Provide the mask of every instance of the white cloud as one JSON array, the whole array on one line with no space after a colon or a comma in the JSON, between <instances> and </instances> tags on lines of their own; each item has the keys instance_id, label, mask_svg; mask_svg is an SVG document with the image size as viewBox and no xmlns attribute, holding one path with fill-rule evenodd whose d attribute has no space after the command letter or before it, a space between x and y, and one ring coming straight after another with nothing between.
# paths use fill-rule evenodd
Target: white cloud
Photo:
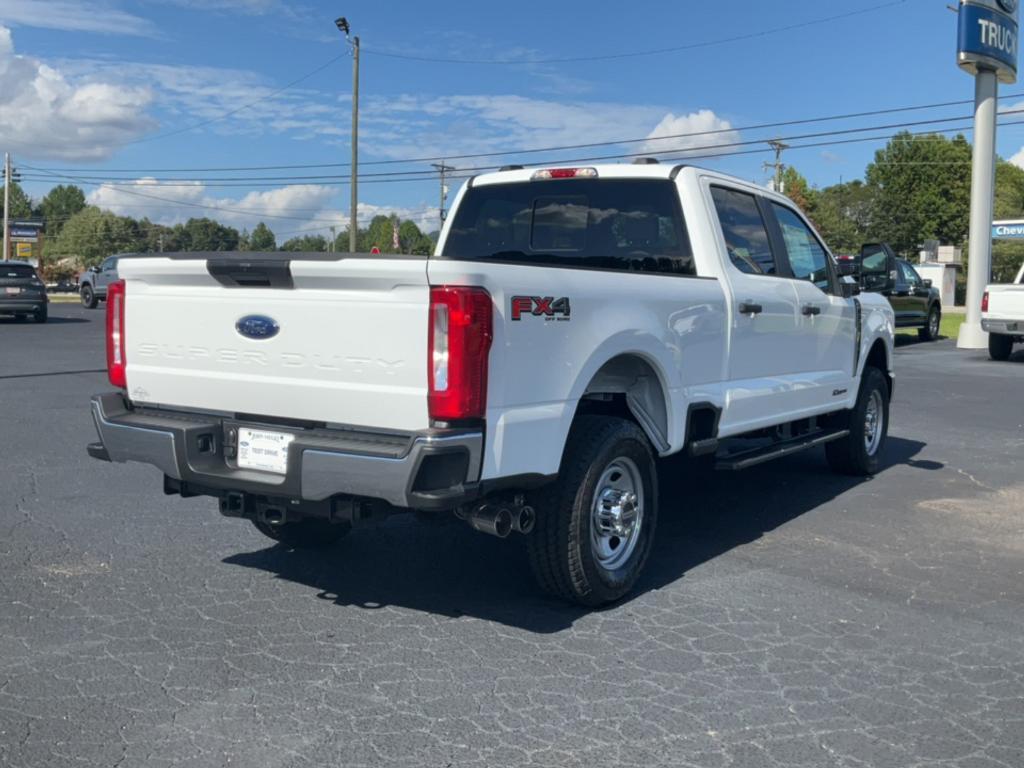
<instances>
[{"instance_id":1,"label":"white cloud","mask_svg":"<svg viewBox=\"0 0 1024 768\"><path fill-rule=\"evenodd\" d=\"M133 139L153 126L143 112L152 98L146 87L117 85L101 82L70 83L61 72L37 60L16 54L10 30L0 25L0 144L16 153L44 159L95 160L108 157L120 143Z\"/></svg>"},{"instance_id":2,"label":"white cloud","mask_svg":"<svg viewBox=\"0 0 1024 768\"><path fill-rule=\"evenodd\" d=\"M673 153L699 146L714 145L735 141L739 135L728 122L707 109L677 117L662 106L642 105L611 102L551 100L505 94L501 95L455 95L436 98L408 95L368 101L366 126L362 133L362 146L369 152L391 158L470 153L600 142L712 130L725 131L707 136L651 141L636 145L563 151L558 155L571 157L611 155L628 152ZM467 163L494 164L493 158ZM552 155L536 154L538 158Z\"/></svg>"},{"instance_id":3,"label":"white cloud","mask_svg":"<svg viewBox=\"0 0 1024 768\"><path fill-rule=\"evenodd\" d=\"M0 5L0 23L58 30L139 36L156 36L156 29L152 23L140 17L106 6L102 3L87 3L80 0L4 0Z\"/></svg>"},{"instance_id":4,"label":"white cloud","mask_svg":"<svg viewBox=\"0 0 1024 768\"><path fill-rule=\"evenodd\" d=\"M1008 162L1021 168L1024 169L1024 146L1013 155L1009 158Z\"/></svg>"},{"instance_id":5,"label":"white cloud","mask_svg":"<svg viewBox=\"0 0 1024 768\"><path fill-rule=\"evenodd\" d=\"M160 182L152 178L139 178L118 186L104 185L92 190L87 199L90 204L118 214L140 218L145 216L155 223L171 225L193 218L207 217L237 228L252 230L261 220L277 234L279 242L301 234L329 234L329 227L333 225L340 231L348 225L347 201L339 201L337 190L328 186L304 184L290 185L263 191L251 191L239 197L215 197L201 182ZM396 213L403 219L411 219L427 231L437 228L437 210L432 206L406 207L359 203L360 226L366 226L374 215Z\"/></svg>"},{"instance_id":6,"label":"white cloud","mask_svg":"<svg viewBox=\"0 0 1024 768\"><path fill-rule=\"evenodd\" d=\"M706 148L738 141L739 133L733 129L729 121L721 118L708 108L696 112L680 115L668 112L647 136L648 141L642 145L642 151L658 155L684 152L691 150L713 154L715 151Z\"/></svg>"}]
</instances>

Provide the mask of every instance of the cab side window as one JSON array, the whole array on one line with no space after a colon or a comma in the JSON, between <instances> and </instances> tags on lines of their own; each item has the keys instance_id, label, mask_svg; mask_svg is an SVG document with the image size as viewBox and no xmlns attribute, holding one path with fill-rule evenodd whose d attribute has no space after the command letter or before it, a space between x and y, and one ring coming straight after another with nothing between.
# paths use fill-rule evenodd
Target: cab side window
<instances>
[{"instance_id":1,"label":"cab side window","mask_svg":"<svg viewBox=\"0 0 1024 768\"><path fill-rule=\"evenodd\" d=\"M898 261L897 263L899 267L902 281L906 283L910 286L916 288L922 286L922 280L920 277L909 263L902 261Z\"/></svg>"},{"instance_id":2,"label":"cab side window","mask_svg":"<svg viewBox=\"0 0 1024 768\"><path fill-rule=\"evenodd\" d=\"M109 271L115 268L117 263L117 259L113 257L109 257L101 263L101 271Z\"/></svg>"},{"instance_id":3,"label":"cab side window","mask_svg":"<svg viewBox=\"0 0 1024 768\"><path fill-rule=\"evenodd\" d=\"M729 188L713 186L711 192L723 233L729 259L738 270L747 274L772 275L777 274L776 263L771 248L766 226L755 198L752 194Z\"/></svg>"},{"instance_id":4,"label":"cab side window","mask_svg":"<svg viewBox=\"0 0 1024 768\"><path fill-rule=\"evenodd\" d=\"M825 250L811 230L796 213L787 207L773 202L772 207L780 227L794 278L813 282L821 291L829 292L831 288L831 280L828 262L829 258Z\"/></svg>"}]
</instances>

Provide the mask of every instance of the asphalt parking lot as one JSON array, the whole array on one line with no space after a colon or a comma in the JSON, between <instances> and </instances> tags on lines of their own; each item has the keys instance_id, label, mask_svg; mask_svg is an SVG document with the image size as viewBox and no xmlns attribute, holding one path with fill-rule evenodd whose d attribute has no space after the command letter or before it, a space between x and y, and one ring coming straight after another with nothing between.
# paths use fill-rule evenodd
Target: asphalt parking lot
<instances>
[{"instance_id":1,"label":"asphalt parking lot","mask_svg":"<svg viewBox=\"0 0 1024 768\"><path fill-rule=\"evenodd\" d=\"M0 321L0 638L0 766L527 766L944 766L1020 768L1024 758L1024 353L1003 364L956 351L952 342L900 344L890 444L884 471L867 482L834 477L817 451L737 474L697 475L666 466L659 543L637 595L612 609L589 614L537 595L518 542L493 540L459 525L431 526L406 516L352 535L327 555L298 554L272 545L245 522L220 518L211 500L164 498L156 469L92 461L84 452L93 435L87 396L104 389L103 312L53 304L47 326Z\"/></svg>"}]
</instances>

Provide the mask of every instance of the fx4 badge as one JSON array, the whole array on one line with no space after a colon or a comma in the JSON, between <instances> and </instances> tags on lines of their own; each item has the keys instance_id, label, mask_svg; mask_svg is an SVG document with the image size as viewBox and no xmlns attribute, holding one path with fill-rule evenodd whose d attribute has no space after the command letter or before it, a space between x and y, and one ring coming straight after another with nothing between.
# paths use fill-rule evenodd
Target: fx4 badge
<instances>
[{"instance_id":1,"label":"fx4 badge","mask_svg":"<svg viewBox=\"0 0 1024 768\"><path fill-rule=\"evenodd\" d=\"M547 297L514 296L511 300L511 321L520 321L525 314L539 317L543 316L547 321L570 321L571 312L570 301L568 297L555 298Z\"/></svg>"}]
</instances>

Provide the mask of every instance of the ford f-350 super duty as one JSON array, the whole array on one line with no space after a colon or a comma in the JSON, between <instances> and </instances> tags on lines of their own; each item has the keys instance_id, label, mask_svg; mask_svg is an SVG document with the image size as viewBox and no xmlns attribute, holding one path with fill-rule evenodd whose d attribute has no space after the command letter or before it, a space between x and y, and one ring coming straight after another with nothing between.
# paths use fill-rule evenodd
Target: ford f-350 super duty
<instances>
[{"instance_id":1,"label":"ford f-350 super duty","mask_svg":"<svg viewBox=\"0 0 1024 768\"><path fill-rule=\"evenodd\" d=\"M862 294L791 200L729 176L690 167L647 164L507 170L471 178L460 190L433 257L310 253L180 253L125 259L107 297L108 374L116 390L91 399L99 439L88 450L98 460L145 462L161 470L165 494L217 497L222 514L250 519L261 532L289 547L328 546L360 523L398 511L454 515L487 534L524 534L539 585L553 594L590 606L614 601L631 590L650 553L659 515L674 513L686 499L658 500L657 459L681 453L732 471L821 444L834 470L865 476L876 471L885 445L892 388L894 313L883 296Z\"/></svg>"}]
</instances>

